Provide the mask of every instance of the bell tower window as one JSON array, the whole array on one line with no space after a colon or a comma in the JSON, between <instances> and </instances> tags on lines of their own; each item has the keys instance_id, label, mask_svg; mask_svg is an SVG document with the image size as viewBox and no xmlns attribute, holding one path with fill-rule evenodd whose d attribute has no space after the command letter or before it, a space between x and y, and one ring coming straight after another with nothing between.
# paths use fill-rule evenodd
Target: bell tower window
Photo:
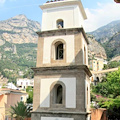
<instances>
[{"instance_id":1,"label":"bell tower window","mask_svg":"<svg viewBox=\"0 0 120 120\"><path fill-rule=\"evenodd\" d=\"M61 85L57 85L56 89L55 102L57 104L62 104L62 90L63 92L62 87Z\"/></svg>"},{"instance_id":2,"label":"bell tower window","mask_svg":"<svg viewBox=\"0 0 120 120\"><path fill-rule=\"evenodd\" d=\"M62 63L66 63L66 42L65 41L61 39L57 39L56 41L55 39L51 45L51 63L60 63L58 62Z\"/></svg>"},{"instance_id":3,"label":"bell tower window","mask_svg":"<svg viewBox=\"0 0 120 120\"><path fill-rule=\"evenodd\" d=\"M64 55L63 56L64 52L63 47L63 43L59 43L61 44L56 45L56 60L60 60L63 59Z\"/></svg>"},{"instance_id":4,"label":"bell tower window","mask_svg":"<svg viewBox=\"0 0 120 120\"><path fill-rule=\"evenodd\" d=\"M56 108L63 107L64 109L65 105L65 92L66 88L64 83L60 81L56 82L55 82L51 85L50 90L50 103L51 107Z\"/></svg>"},{"instance_id":5,"label":"bell tower window","mask_svg":"<svg viewBox=\"0 0 120 120\"><path fill-rule=\"evenodd\" d=\"M58 19L57 22L57 28L60 29L64 27L64 23L62 19Z\"/></svg>"},{"instance_id":6,"label":"bell tower window","mask_svg":"<svg viewBox=\"0 0 120 120\"><path fill-rule=\"evenodd\" d=\"M53 97L52 101L53 99L52 103L55 104L63 104L63 88L61 84L55 84L53 88Z\"/></svg>"}]
</instances>

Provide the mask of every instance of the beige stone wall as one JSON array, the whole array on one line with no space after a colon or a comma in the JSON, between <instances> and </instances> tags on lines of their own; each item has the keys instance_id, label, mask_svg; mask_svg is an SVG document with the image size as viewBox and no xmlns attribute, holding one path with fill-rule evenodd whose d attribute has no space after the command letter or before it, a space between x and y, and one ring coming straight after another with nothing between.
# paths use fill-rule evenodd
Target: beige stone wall
<instances>
[{"instance_id":1,"label":"beige stone wall","mask_svg":"<svg viewBox=\"0 0 120 120\"><path fill-rule=\"evenodd\" d=\"M38 33L39 37L38 42L37 63L36 68L33 68L34 72L35 72L34 83L34 90L33 105L33 109L32 120L36 120L40 119L41 120L41 117L47 117L51 119L52 117L56 118L56 119L60 117L64 119L64 117L67 118L72 118L75 120L85 120L87 115L87 113L89 113L90 104L89 99L90 101L90 83L89 78L91 74L87 66L88 62L87 46L88 42L83 29L81 28L75 29L65 29L49 31L41 32ZM65 85L63 95L63 103L61 104L53 104L52 100L53 96L52 91L53 91L52 87L49 86L49 84L54 84L56 81L56 84L61 82ZM59 40L63 42L64 46L64 58L61 60L55 60L54 57L54 43ZM73 101L73 103L75 99L75 105L71 107L66 107L67 105L66 101L67 102L69 102L66 97L68 96L74 97L70 99L72 100L75 96L70 94L66 96L66 89L73 91L70 93L74 93L76 97ZM67 83L68 85L70 83L71 85L75 83L75 88L74 90L71 86L67 87L66 86L65 81L65 77L67 79L68 77ZM71 78L75 78L75 82L74 82L68 81ZM74 59L68 62L69 57L70 59ZM68 57L68 53L72 55ZM43 81L47 79L47 82ZM87 94L87 90L88 88L88 92ZM49 45L44 45L47 44Z\"/></svg>"},{"instance_id":2,"label":"beige stone wall","mask_svg":"<svg viewBox=\"0 0 120 120\"><path fill-rule=\"evenodd\" d=\"M86 75L86 79L85 92L86 90L85 94L86 92L85 96L87 97L85 97L86 105L85 104L86 108L85 106L87 112L90 113L90 79L88 75Z\"/></svg>"},{"instance_id":3,"label":"beige stone wall","mask_svg":"<svg viewBox=\"0 0 120 120\"><path fill-rule=\"evenodd\" d=\"M66 66L64 70L64 67L58 67L61 69L55 69L54 67L50 67L52 68L49 68L49 70L41 71L36 72L34 80L34 86L35 84L34 90L34 94L33 107L33 111L38 111L38 112L46 110L47 111L54 111L52 110L57 111L55 110L59 111L59 107L57 110L57 108L53 108L49 107L50 108L45 108L41 107L40 109L40 95L41 91L40 93L41 87L40 89L41 83L41 79L50 78L48 79L52 78L56 79L61 78L76 78L76 108L70 108L70 109L63 107L65 108L61 108L62 110L67 111L71 111L78 112L76 111L82 112L86 112L86 108L85 107L86 105L85 96L86 98L85 93L86 92L85 89L86 89L85 87L86 81L85 83L86 77L87 77L87 81L89 81L88 78L85 71L84 72L84 68L82 71L82 68L75 68L67 67L70 69L66 69Z\"/></svg>"},{"instance_id":4,"label":"beige stone wall","mask_svg":"<svg viewBox=\"0 0 120 120\"><path fill-rule=\"evenodd\" d=\"M88 65L88 56L87 52L88 52L87 48L87 44L88 44L86 40L82 30L80 31L78 31L73 29L71 30L66 30L69 32L63 33L65 32L61 32L65 30L61 30L59 33L55 30L48 34L45 32L46 34L40 33L42 35L39 35L38 44L37 58L37 62L36 67L42 67L59 66L77 65L84 65L82 64ZM59 41L61 41L64 45L64 58L60 60L55 60L54 55L55 57L55 51L54 44ZM66 34L68 35L63 35ZM59 35L60 34L62 35Z\"/></svg>"},{"instance_id":5,"label":"beige stone wall","mask_svg":"<svg viewBox=\"0 0 120 120\"><path fill-rule=\"evenodd\" d=\"M67 119L72 118L74 120L86 120L86 117L87 115L83 113L78 113L68 112L70 113L66 112L61 112L57 113L59 112L50 113L46 112L41 112L43 113L38 114L40 113L32 113L31 119L34 120L42 120L41 117L54 118L58 120L63 120L65 117ZM57 119L60 118L62 119Z\"/></svg>"},{"instance_id":6,"label":"beige stone wall","mask_svg":"<svg viewBox=\"0 0 120 120\"><path fill-rule=\"evenodd\" d=\"M38 42L37 55L37 60L36 67L38 67L42 66L43 62L43 50L44 42L44 38L42 37L38 37Z\"/></svg>"}]
</instances>

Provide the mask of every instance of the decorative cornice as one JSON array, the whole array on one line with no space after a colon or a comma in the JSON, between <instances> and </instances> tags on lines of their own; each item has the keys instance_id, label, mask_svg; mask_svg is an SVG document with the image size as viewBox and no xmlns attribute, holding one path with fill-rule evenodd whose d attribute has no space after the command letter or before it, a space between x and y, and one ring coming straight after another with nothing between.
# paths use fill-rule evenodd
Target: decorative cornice
<instances>
[{"instance_id":1,"label":"decorative cornice","mask_svg":"<svg viewBox=\"0 0 120 120\"><path fill-rule=\"evenodd\" d=\"M64 7L65 6L74 5L78 5L80 9L84 19L87 19L87 17L84 9L81 1L79 0L57 0L59 1L48 2L40 6L40 7L42 10L50 8L60 7L63 6Z\"/></svg>"},{"instance_id":2,"label":"decorative cornice","mask_svg":"<svg viewBox=\"0 0 120 120\"><path fill-rule=\"evenodd\" d=\"M83 35L88 45L89 43L89 42L86 36L86 34L83 28L82 27L80 28L74 28L62 29L58 29L45 31L41 31L35 32L41 37L46 37L53 36L66 35L78 34L78 33L82 32Z\"/></svg>"},{"instance_id":3,"label":"decorative cornice","mask_svg":"<svg viewBox=\"0 0 120 120\"><path fill-rule=\"evenodd\" d=\"M86 112L74 112L60 111L38 111L40 112L36 111L32 111L32 113L36 113L45 114L58 114L65 115L63 114L72 115L70 114L75 115L86 115L90 113Z\"/></svg>"},{"instance_id":4,"label":"decorative cornice","mask_svg":"<svg viewBox=\"0 0 120 120\"><path fill-rule=\"evenodd\" d=\"M64 71L69 70L84 70L90 78L92 75L89 69L86 65L72 65L70 66L56 66L52 67L54 66L50 67L41 67L31 68L35 73L44 74L42 73L46 74L47 73L48 74L50 72L55 72L59 71L59 74L61 70L62 71L66 70Z\"/></svg>"}]
</instances>

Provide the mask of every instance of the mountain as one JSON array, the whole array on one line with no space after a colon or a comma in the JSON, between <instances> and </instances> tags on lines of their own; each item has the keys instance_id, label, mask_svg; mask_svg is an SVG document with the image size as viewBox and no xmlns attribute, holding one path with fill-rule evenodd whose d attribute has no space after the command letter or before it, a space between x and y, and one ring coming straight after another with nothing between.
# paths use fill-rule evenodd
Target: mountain
<instances>
[{"instance_id":1,"label":"mountain","mask_svg":"<svg viewBox=\"0 0 120 120\"><path fill-rule=\"evenodd\" d=\"M21 77L25 78L24 77L32 78L33 76L33 71L29 68L34 67L35 67L36 63L37 46L37 44L32 43L16 44L10 43L6 41L5 41L4 45L0 46L0 76L2 76L3 76L2 78L7 78L9 82L13 82L15 83L17 78ZM1 77L0 77L0 81L1 81Z\"/></svg>"},{"instance_id":2,"label":"mountain","mask_svg":"<svg viewBox=\"0 0 120 120\"><path fill-rule=\"evenodd\" d=\"M37 41L38 37L36 33L36 31L39 31L40 29L40 25L38 22L30 20L25 16L23 15L18 15L16 16L4 21L0 21L0 76L1 76L2 76L10 81L15 82L17 78L22 77L29 77L29 78L33 77L33 71L29 68L34 67L35 67L36 63L37 47ZM88 39L90 43L88 47L89 55L89 59L92 59L93 56L101 56L104 58L106 58L106 54L104 49L95 39L92 35L87 35ZM1 78L1 77L0 78L1 81Z\"/></svg>"},{"instance_id":3,"label":"mountain","mask_svg":"<svg viewBox=\"0 0 120 120\"><path fill-rule=\"evenodd\" d=\"M111 59L115 57L120 55L120 20L116 20L118 21L114 21L108 24L107 25L100 28L95 31L94 31L88 34L93 34L91 35L95 36L96 40L103 46L106 52L108 59Z\"/></svg>"},{"instance_id":4,"label":"mountain","mask_svg":"<svg viewBox=\"0 0 120 120\"><path fill-rule=\"evenodd\" d=\"M36 63L37 46L37 42L38 36L35 32L40 30L40 25L38 22L30 20L24 15L18 15L16 16L4 21L0 21L0 76L4 76L2 77L0 77L0 82L1 80L1 78L6 78L10 81L15 82L17 77L29 77L29 78L33 77L33 71L29 68L34 67L35 67Z\"/></svg>"},{"instance_id":5,"label":"mountain","mask_svg":"<svg viewBox=\"0 0 120 120\"><path fill-rule=\"evenodd\" d=\"M37 43L37 34L35 32L40 30L40 24L38 22L27 19L28 18L24 15L18 15L16 16L4 21L0 21L0 45L2 45L6 42L4 41L7 41L11 43L19 43L17 44L26 43Z\"/></svg>"},{"instance_id":6,"label":"mountain","mask_svg":"<svg viewBox=\"0 0 120 120\"><path fill-rule=\"evenodd\" d=\"M110 41L108 40L112 38L110 37L112 37L119 32L120 32L120 20L116 20L118 21L114 21L102 27L101 27L94 31L89 33L90 34L92 34L98 42L103 43Z\"/></svg>"},{"instance_id":7,"label":"mountain","mask_svg":"<svg viewBox=\"0 0 120 120\"><path fill-rule=\"evenodd\" d=\"M101 45L101 44L96 41L94 36L90 34L87 34L88 42L89 40L88 51L88 57L89 59L93 59L95 57L104 58L102 59L107 59L106 51L105 50Z\"/></svg>"},{"instance_id":8,"label":"mountain","mask_svg":"<svg viewBox=\"0 0 120 120\"><path fill-rule=\"evenodd\" d=\"M115 57L120 55L120 32L117 33L110 38L109 39L108 41L103 44L104 49L105 47L106 53L109 59L111 59Z\"/></svg>"}]
</instances>

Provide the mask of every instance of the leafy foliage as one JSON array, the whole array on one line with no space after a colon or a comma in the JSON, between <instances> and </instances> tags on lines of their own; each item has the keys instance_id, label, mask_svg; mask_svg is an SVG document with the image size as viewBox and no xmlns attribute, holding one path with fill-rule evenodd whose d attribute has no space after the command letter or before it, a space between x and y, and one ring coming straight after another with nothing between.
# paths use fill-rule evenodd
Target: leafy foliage
<instances>
[{"instance_id":1,"label":"leafy foliage","mask_svg":"<svg viewBox=\"0 0 120 120\"><path fill-rule=\"evenodd\" d=\"M31 106L28 106L26 105L22 102L16 102L18 103L14 106L11 106L11 112L10 110L11 116L12 117L17 119L15 120L24 120L26 118L31 117L31 112L30 114L31 108Z\"/></svg>"},{"instance_id":2,"label":"leafy foliage","mask_svg":"<svg viewBox=\"0 0 120 120\"><path fill-rule=\"evenodd\" d=\"M27 103L33 103L33 88L29 86L28 86L26 90L26 92L27 92L29 96L27 100Z\"/></svg>"},{"instance_id":3,"label":"leafy foliage","mask_svg":"<svg viewBox=\"0 0 120 120\"><path fill-rule=\"evenodd\" d=\"M106 69L115 68L119 66L120 66L120 62L114 61L110 62L106 65L105 63L103 70L104 69Z\"/></svg>"},{"instance_id":4,"label":"leafy foliage","mask_svg":"<svg viewBox=\"0 0 120 120\"><path fill-rule=\"evenodd\" d=\"M98 93L106 97L112 98L110 97L114 98L120 95L120 68L118 71L112 72L107 75L105 83L104 81L101 83L99 83L94 87L92 91L95 93Z\"/></svg>"},{"instance_id":5,"label":"leafy foliage","mask_svg":"<svg viewBox=\"0 0 120 120\"><path fill-rule=\"evenodd\" d=\"M102 97L97 98L99 97L94 98L93 96L92 98L99 103L99 107L107 108L108 109L108 113L109 119L115 119L120 118L120 113L119 115L120 111L120 68L118 71L112 72L108 74L107 75L105 81L101 81L103 82L97 84L96 86L92 86L92 91L94 94L92 95L96 94L100 96Z\"/></svg>"}]
</instances>

